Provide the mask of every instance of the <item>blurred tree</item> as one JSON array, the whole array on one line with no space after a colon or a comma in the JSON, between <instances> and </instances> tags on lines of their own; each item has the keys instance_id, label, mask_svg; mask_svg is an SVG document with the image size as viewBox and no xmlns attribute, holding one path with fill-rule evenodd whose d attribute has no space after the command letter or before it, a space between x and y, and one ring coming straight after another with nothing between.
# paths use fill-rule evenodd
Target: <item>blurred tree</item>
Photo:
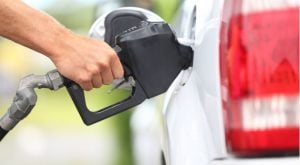
<instances>
[{"instance_id":1,"label":"blurred tree","mask_svg":"<svg viewBox=\"0 0 300 165\"><path fill-rule=\"evenodd\" d=\"M182 2L182 0L122 0L124 5L127 6L136 6L152 10L158 14L165 20L168 22L171 22L177 10L180 5L180 2Z\"/></svg>"},{"instance_id":2,"label":"blurred tree","mask_svg":"<svg viewBox=\"0 0 300 165\"><path fill-rule=\"evenodd\" d=\"M162 18L168 22L171 22L174 17L177 10L179 6L181 1L179 0L153 0L154 11L159 14Z\"/></svg>"},{"instance_id":3,"label":"blurred tree","mask_svg":"<svg viewBox=\"0 0 300 165\"><path fill-rule=\"evenodd\" d=\"M66 0L62 1L58 1L57 3L53 3L51 6L46 9L47 14L48 13L55 18L61 23L68 28L77 31L87 32L89 29L92 23L93 19L93 15L94 5L90 4L74 3L74 1L69 0Z\"/></svg>"}]
</instances>

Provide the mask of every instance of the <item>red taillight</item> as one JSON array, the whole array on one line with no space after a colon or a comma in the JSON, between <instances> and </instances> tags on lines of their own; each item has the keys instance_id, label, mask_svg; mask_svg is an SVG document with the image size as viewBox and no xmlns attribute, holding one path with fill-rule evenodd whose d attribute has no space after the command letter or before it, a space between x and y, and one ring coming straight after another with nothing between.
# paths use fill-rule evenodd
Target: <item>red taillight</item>
<instances>
[{"instance_id":1,"label":"red taillight","mask_svg":"<svg viewBox=\"0 0 300 165\"><path fill-rule=\"evenodd\" d=\"M299 122L300 118L299 91L299 7L287 6L280 8L274 8L263 10L260 5L260 10L243 12L245 5L241 0L237 3L232 3L237 1L232 0L225 4L222 26L221 31L220 54L222 94L223 107L225 119L227 145L231 152L243 156L259 156L267 154L276 154L299 153ZM258 2L268 1L270 6L273 1L267 0L255 1ZM225 10L229 7L228 11Z\"/></svg>"}]
</instances>

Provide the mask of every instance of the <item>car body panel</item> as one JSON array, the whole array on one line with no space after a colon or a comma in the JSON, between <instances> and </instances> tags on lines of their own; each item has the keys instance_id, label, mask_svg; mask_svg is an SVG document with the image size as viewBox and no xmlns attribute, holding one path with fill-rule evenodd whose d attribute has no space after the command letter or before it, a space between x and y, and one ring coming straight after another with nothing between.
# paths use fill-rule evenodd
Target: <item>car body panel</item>
<instances>
[{"instance_id":1,"label":"car body panel","mask_svg":"<svg viewBox=\"0 0 300 165\"><path fill-rule=\"evenodd\" d=\"M160 141L156 138L156 142L161 144L161 148L165 157L167 165L239 165L262 164L266 165L270 164L299 164L299 157L249 158L242 158L234 157L226 152L225 137L223 117L221 106L221 90L219 76L219 33L220 29L223 0L185 0L183 3L176 20L174 28L181 44L187 44L193 47L194 53L194 60L193 67L187 70L181 72L163 97L164 101L162 110L157 110L158 107L153 99L152 109L159 117L152 120L149 124L159 122L157 130L154 136L161 136ZM134 129L134 136L147 131L147 129L141 130ZM144 111L146 110L138 106L137 111ZM146 115L140 115L136 118ZM138 124L137 122L132 125Z\"/></svg>"},{"instance_id":2,"label":"car body panel","mask_svg":"<svg viewBox=\"0 0 300 165\"><path fill-rule=\"evenodd\" d=\"M220 93L218 61L218 41L220 22L220 16L222 1L188 1L183 4L182 13L191 13L196 6L196 20L191 14L190 17L184 16L180 24L182 27L178 30L177 36L186 40L194 40L193 49L194 47L194 63L189 78L181 88L177 87L171 87L168 91L166 95L165 107L163 111L165 120L165 126L168 137L169 155L168 159L171 165L206 164L213 159L225 157L226 155L223 124L220 97ZM186 26L194 24L188 23L192 20L197 22L193 25L198 28ZM173 83L176 85L176 81Z\"/></svg>"}]
</instances>

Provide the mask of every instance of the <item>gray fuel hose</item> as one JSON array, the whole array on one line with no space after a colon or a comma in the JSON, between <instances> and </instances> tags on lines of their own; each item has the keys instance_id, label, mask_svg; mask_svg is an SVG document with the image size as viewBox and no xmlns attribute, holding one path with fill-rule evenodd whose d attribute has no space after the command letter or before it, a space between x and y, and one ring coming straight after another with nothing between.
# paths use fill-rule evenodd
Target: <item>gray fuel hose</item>
<instances>
[{"instance_id":1,"label":"gray fuel hose","mask_svg":"<svg viewBox=\"0 0 300 165\"><path fill-rule=\"evenodd\" d=\"M63 87L64 80L63 78L57 70L53 70L44 75L29 75L25 77L21 80L12 104L11 105L8 109L8 110L0 120L0 141L4 138L7 133L15 127L18 123L20 121L26 117L31 111L34 107L36 103L37 99L37 96L34 90L36 88L47 88L51 90L57 90L62 87Z\"/></svg>"}]
</instances>

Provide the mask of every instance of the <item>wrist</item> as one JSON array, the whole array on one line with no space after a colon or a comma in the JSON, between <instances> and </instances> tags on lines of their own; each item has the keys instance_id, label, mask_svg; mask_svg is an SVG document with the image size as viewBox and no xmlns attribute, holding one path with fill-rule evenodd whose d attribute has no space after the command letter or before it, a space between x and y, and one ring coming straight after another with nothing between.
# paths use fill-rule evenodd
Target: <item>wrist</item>
<instances>
[{"instance_id":1,"label":"wrist","mask_svg":"<svg viewBox=\"0 0 300 165\"><path fill-rule=\"evenodd\" d=\"M31 8L21 1L1 1L0 10L0 21L1 19L0 28L0 35L32 49L41 53L47 56L51 59L58 55L58 51L60 52L64 45L66 45L65 39L74 36L74 34L66 28L60 24L54 19L48 15L38 10Z\"/></svg>"},{"instance_id":2,"label":"wrist","mask_svg":"<svg viewBox=\"0 0 300 165\"><path fill-rule=\"evenodd\" d=\"M59 28L58 28L52 31L51 34L45 35L49 37L46 37L41 43L41 39L38 38L37 41L40 45L42 50L41 49L41 53L42 53L48 57L53 61L58 58L62 55L69 49L70 49L70 43L66 42L71 40L70 39L70 38L74 38L74 33L69 30L63 27Z\"/></svg>"}]
</instances>

